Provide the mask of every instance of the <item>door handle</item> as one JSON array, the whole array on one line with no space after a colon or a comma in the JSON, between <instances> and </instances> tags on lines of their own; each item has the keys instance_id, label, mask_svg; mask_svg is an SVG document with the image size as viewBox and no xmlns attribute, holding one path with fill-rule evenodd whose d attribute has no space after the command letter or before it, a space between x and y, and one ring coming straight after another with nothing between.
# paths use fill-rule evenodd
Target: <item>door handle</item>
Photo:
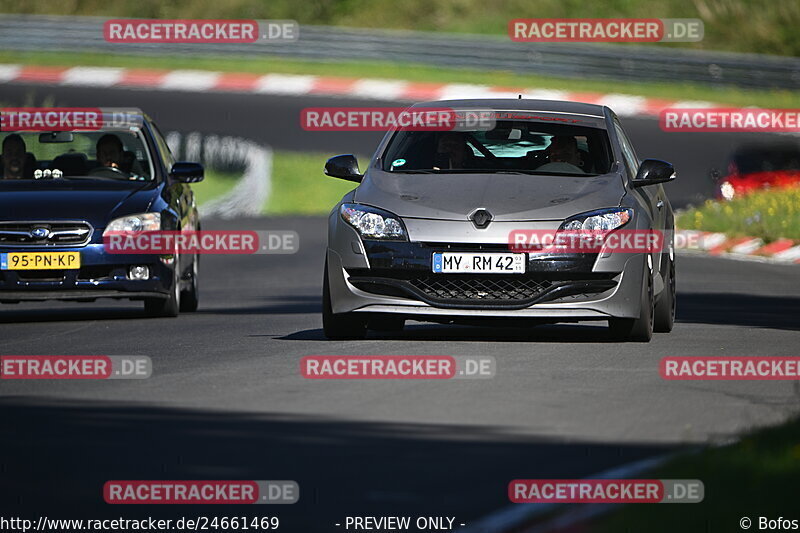
<instances>
[{"instance_id":1,"label":"door handle","mask_svg":"<svg viewBox=\"0 0 800 533\"><path fill-rule=\"evenodd\" d=\"M664 204L663 200L659 200L656 205L656 206L659 210L663 208Z\"/></svg>"}]
</instances>

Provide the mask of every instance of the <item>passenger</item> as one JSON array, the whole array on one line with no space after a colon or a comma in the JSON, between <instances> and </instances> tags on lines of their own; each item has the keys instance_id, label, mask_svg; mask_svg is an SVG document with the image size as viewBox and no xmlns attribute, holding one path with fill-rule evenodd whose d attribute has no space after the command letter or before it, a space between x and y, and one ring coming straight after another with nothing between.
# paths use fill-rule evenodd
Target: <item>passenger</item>
<instances>
[{"instance_id":1,"label":"passenger","mask_svg":"<svg viewBox=\"0 0 800 533\"><path fill-rule=\"evenodd\" d=\"M6 136L2 143L3 179L25 179L26 144L20 135L16 134L11 134Z\"/></svg>"}]
</instances>

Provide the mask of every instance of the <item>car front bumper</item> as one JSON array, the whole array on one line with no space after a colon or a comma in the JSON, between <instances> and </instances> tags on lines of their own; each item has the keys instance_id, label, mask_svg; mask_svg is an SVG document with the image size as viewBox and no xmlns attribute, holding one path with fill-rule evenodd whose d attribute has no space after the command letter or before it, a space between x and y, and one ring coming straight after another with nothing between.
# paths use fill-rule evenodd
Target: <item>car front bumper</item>
<instances>
[{"instance_id":1,"label":"car front bumper","mask_svg":"<svg viewBox=\"0 0 800 533\"><path fill-rule=\"evenodd\" d=\"M173 259L158 255L144 254L108 254L101 242L80 247L50 247L46 248L22 247L3 248L0 252L81 252L81 269L59 270L0 270L0 302L59 300L92 300L96 298L167 298L174 282ZM128 268L133 265L146 265L151 273L147 280L132 280L127 278Z\"/></svg>"}]
</instances>

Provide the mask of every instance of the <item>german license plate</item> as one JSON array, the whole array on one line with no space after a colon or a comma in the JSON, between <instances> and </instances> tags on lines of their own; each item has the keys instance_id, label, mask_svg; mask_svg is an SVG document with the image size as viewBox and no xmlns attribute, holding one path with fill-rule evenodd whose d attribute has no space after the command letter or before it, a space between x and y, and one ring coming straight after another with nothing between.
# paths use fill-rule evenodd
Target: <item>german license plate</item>
<instances>
[{"instance_id":1,"label":"german license plate","mask_svg":"<svg viewBox=\"0 0 800 533\"><path fill-rule=\"evenodd\" d=\"M47 270L80 269L80 252L10 252L0 254L0 270Z\"/></svg>"},{"instance_id":2,"label":"german license plate","mask_svg":"<svg viewBox=\"0 0 800 533\"><path fill-rule=\"evenodd\" d=\"M521 253L462 253L438 252L433 254L432 269L434 273L470 273L493 274L521 274L525 273L527 254Z\"/></svg>"}]
</instances>

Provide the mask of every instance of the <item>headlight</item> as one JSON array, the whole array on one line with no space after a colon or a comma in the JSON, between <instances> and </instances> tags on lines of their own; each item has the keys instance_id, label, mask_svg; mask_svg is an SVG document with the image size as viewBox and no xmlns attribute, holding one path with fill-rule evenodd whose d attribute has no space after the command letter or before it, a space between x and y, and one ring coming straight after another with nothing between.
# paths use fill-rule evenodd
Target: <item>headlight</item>
<instances>
[{"instance_id":1,"label":"headlight","mask_svg":"<svg viewBox=\"0 0 800 533\"><path fill-rule=\"evenodd\" d=\"M621 227L630 221L633 216L633 210L629 208L610 208L581 214L572 217L568 219L561 225L560 230L579 230L610 231Z\"/></svg>"},{"instance_id":2,"label":"headlight","mask_svg":"<svg viewBox=\"0 0 800 533\"><path fill-rule=\"evenodd\" d=\"M156 231L161 229L161 213L142 213L118 218L110 222L104 231L103 235L113 232L133 232Z\"/></svg>"},{"instance_id":3,"label":"headlight","mask_svg":"<svg viewBox=\"0 0 800 533\"><path fill-rule=\"evenodd\" d=\"M355 228L362 237L373 239L400 240L407 240L407 234L403 225L399 218L395 215L385 211L375 208L357 204L343 204L340 209L340 213L343 220Z\"/></svg>"},{"instance_id":4,"label":"headlight","mask_svg":"<svg viewBox=\"0 0 800 533\"><path fill-rule=\"evenodd\" d=\"M724 199L729 201L733 199L735 195L735 190L733 185L730 182L726 181L720 185L720 191L721 195Z\"/></svg>"}]
</instances>

